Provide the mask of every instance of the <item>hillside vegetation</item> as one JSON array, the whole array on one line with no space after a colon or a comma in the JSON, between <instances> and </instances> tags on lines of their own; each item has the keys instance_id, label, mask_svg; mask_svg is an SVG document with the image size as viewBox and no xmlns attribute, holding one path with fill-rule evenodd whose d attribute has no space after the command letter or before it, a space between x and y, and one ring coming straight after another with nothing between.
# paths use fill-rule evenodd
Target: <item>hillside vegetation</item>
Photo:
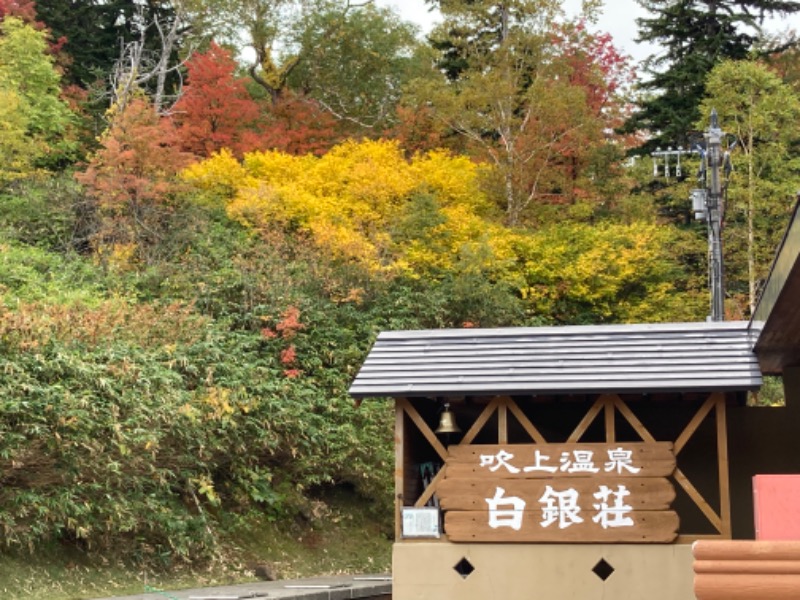
<instances>
[{"instance_id":1,"label":"hillside vegetation","mask_svg":"<svg viewBox=\"0 0 800 600\"><path fill-rule=\"evenodd\" d=\"M633 109L634 69L605 33L590 30L593 7L572 21L550 0L513 3L439 2L445 22L424 42L390 10L335 1L246 3L154 2L79 0L72 15L56 0L0 0L0 571L14 573L0 583L6 593L53 598L141 588L249 576L261 560L284 575L387 568L392 531L393 408L386 398L356 404L346 392L377 334L382 330L704 320L707 312L705 225L692 221L688 196L700 158L686 155L682 177L654 175L651 160L633 158L649 131L621 132ZM733 158L748 165L747 176L732 180L725 226L727 317L746 318L800 185L793 153L800 103L793 89L792 53L783 53L782 74L760 60L726 61L711 72L705 101L738 106L723 125L738 133ZM233 59L242 35L258 62L247 66ZM755 80L764 94L748 94L745 82ZM750 130L737 119L751 114Z\"/></svg>"}]
</instances>

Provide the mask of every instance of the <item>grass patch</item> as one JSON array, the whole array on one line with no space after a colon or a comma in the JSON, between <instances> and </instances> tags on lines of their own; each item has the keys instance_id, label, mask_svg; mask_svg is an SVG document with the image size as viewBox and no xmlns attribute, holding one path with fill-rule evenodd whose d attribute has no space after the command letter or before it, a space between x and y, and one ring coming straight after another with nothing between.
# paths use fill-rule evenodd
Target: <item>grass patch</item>
<instances>
[{"instance_id":1,"label":"grass patch","mask_svg":"<svg viewBox=\"0 0 800 600\"><path fill-rule=\"evenodd\" d=\"M248 582L257 581L256 571L265 566L280 579L336 574L389 572L391 565L391 544L389 524L385 515L375 516L373 508L368 502L347 490L336 489L320 495L304 509L302 516L272 522L260 515L240 516L224 515L220 519L218 532L220 544L217 560L205 565L175 565L161 569L127 564L110 556L99 556L68 546L53 546L31 555L0 555L0 594L5 599L42 599L55 600L82 599Z\"/></svg>"}]
</instances>

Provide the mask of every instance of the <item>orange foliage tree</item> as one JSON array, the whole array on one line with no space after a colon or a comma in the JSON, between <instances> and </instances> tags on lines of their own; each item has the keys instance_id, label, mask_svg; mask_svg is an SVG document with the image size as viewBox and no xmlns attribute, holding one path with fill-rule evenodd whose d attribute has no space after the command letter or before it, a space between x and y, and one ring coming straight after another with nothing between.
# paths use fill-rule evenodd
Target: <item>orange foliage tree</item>
<instances>
[{"instance_id":1,"label":"orange foliage tree","mask_svg":"<svg viewBox=\"0 0 800 600\"><path fill-rule=\"evenodd\" d=\"M206 158L223 149L229 149L234 156L241 158L244 153L257 150L276 150L295 155L310 153L320 155L330 149L340 138L336 119L320 107L315 100L286 89L272 100L268 108L263 108L249 95L244 78L235 77L236 64L228 51L213 43L207 52L194 54L187 64L188 78L182 96L172 109L182 149L195 155Z\"/></svg>"},{"instance_id":2,"label":"orange foliage tree","mask_svg":"<svg viewBox=\"0 0 800 600\"><path fill-rule=\"evenodd\" d=\"M97 228L94 238L94 248L103 259L122 264L138 261L149 262L154 256L152 250L158 246L175 205L173 201L176 190L175 175L190 162L192 156L180 151L174 126L168 118L160 117L150 102L141 97L136 97L120 112L113 115L110 125L100 140L101 147L92 157L85 172L76 174L76 179L85 186L87 194L94 203L97 217Z\"/></svg>"},{"instance_id":3,"label":"orange foliage tree","mask_svg":"<svg viewBox=\"0 0 800 600\"><path fill-rule=\"evenodd\" d=\"M581 21L565 23L559 2L549 0L514 3L482 2L439 2L444 20L430 35L437 53L436 76L414 82L411 106L430 106L439 121L458 136L471 154L495 166L494 197L505 210L507 225L528 227L563 218L565 204L574 218L588 218L603 209L606 193L596 184L623 157L610 133L614 124L608 117L619 98L618 72L624 71L624 58L615 51L607 35L587 33ZM597 6L585 2L587 20Z\"/></svg>"}]
</instances>

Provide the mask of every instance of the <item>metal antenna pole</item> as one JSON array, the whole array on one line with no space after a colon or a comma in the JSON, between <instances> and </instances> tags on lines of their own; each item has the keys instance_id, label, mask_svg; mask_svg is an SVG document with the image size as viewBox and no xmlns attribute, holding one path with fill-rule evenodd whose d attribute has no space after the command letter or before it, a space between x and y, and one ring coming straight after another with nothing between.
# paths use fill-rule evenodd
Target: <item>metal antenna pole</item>
<instances>
[{"instance_id":1,"label":"metal antenna pole","mask_svg":"<svg viewBox=\"0 0 800 600\"><path fill-rule=\"evenodd\" d=\"M707 208L709 247L709 274L711 293L711 321L724 321L724 294L721 231L722 213L722 185L720 177L720 170L722 166L722 157L721 146L723 133L719 125L717 112L714 108L711 113L710 126L705 135L707 146L707 155L709 179L706 199L707 203Z\"/></svg>"}]
</instances>

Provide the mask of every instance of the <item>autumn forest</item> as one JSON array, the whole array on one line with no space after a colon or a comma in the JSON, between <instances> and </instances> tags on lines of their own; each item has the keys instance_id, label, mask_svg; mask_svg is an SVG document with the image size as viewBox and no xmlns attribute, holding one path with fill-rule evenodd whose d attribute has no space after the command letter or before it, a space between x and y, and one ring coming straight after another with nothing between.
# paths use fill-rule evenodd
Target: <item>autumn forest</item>
<instances>
[{"instance_id":1,"label":"autumn forest","mask_svg":"<svg viewBox=\"0 0 800 600\"><path fill-rule=\"evenodd\" d=\"M95 556L113 549L125 561L154 568L225 561L225 536L253 514L266 523L309 517L325 490L344 487L368 503L374 521L389 523L393 456L390 407L378 401L355 405L346 389L378 332L387 329L556 325L705 320L709 312L707 231L691 207L709 116L716 109L733 169L727 178L723 235L726 319L748 319L800 191L800 59L793 34L766 35L762 19L800 12L800 2L765 0L637 0L650 14L637 23L640 39L658 44L660 52L636 64L594 25L602 2L586 2L580 15L567 18L556 0L427 0L443 20L424 34L389 9L356 0L0 0L0 553L19 555L58 544ZM652 151L679 147L687 151L668 162Z\"/></svg>"}]
</instances>

